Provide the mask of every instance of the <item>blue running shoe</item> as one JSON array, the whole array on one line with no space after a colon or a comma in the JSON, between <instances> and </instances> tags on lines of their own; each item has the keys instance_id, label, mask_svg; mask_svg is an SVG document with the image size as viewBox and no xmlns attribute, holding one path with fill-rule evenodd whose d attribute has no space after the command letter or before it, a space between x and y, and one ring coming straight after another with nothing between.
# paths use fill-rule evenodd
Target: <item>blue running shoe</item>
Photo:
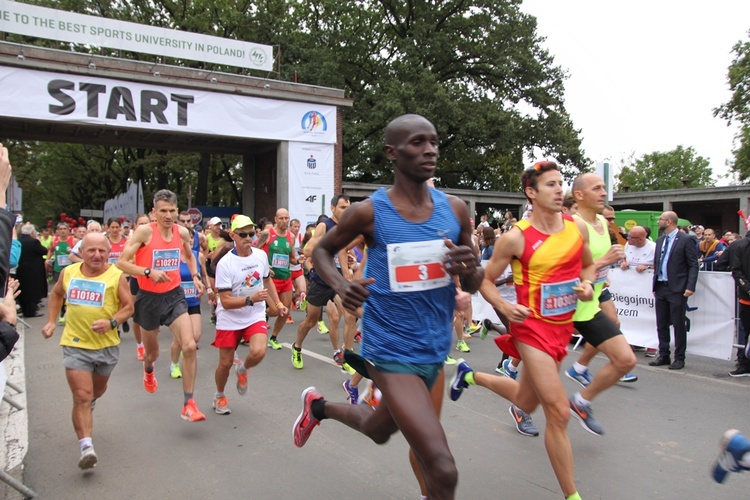
<instances>
[{"instance_id":1,"label":"blue running shoe","mask_svg":"<svg viewBox=\"0 0 750 500\"><path fill-rule=\"evenodd\" d=\"M352 406L358 404L359 394L358 387L351 387L349 378L343 382L342 386L347 395L347 399Z\"/></svg>"},{"instance_id":2,"label":"blue running shoe","mask_svg":"<svg viewBox=\"0 0 750 500\"><path fill-rule=\"evenodd\" d=\"M628 373L624 375L619 379L619 382L630 383L634 382L638 380L638 376L636 374L632 373Z\"/></svg>"},{"instance_id":3,"label":"blue running shoe","mask_svg":"<svg viewBox=\"0 0 750 500\"><path fill-rule=\"evenodd\" d=\"M711 469L711 474L714 480L718 483L723 483L729 472L739 472L748 468L739 464L745 454L750 453L750 442L737 430L731 429L725 432L720 443L720 451Z\"/></svg>"},{"instance_id":4,"label":"blue running shoe","mask_svg":"<svg viewBox=\"0 0 750 500\"><path fill-rule=\"evenodd\" d=\"M510 359L507 359L502 362L503 375L512 379L515 380L517 379L518 373L517 371L512 371L509 369L510 363Z\"/></svg>"},{"instance_id":5,"label":"blue running shoe","mask_svg":"<svg viewBox=\"0 0 750 500\"><path fill-rule=\"evenodd\" d=\"M582 374L575 371L574 367L572 365L565 373L566 377L580 384L585 389L591 382L591 377L588 369Z\"/></svg>"},{"instance_id":6,"label":"blue running shoe","mask_svg":"<svg viewBox=\"0 0 750 500\"><path fill-rule=\"evenodd\" d=\"M596 435L604 435L604 430L597 420L593 416L593 411L590 404L580 405L575 403L575 398L571 397L569 401L571 414L578 419L584 429Z\"/></svg>"},{"instance_id":7,"label":"blue running shoe","mask_svg":"<svg viewBox=\"0 0 750 500\"><path fill-rule=\"evenodd\" d=\"M457 401L461 395L464 389L469 387L469 385L465 380L465 376L469 373L473 371L466 361L463 359L458 359L456 371L450 383L450 399L453 401Z\"/></svg>"}]
</instances>

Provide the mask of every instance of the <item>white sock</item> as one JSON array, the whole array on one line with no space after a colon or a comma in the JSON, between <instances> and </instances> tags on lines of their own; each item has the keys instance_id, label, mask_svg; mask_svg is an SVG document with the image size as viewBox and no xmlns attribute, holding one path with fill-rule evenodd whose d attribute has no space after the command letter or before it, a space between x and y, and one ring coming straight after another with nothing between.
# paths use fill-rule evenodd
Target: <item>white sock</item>
<instances>
[{"instance_id":1,"label":"white sock","mask_svg":"<svg viewBox=\"0 0 750 500\"><path fill-rule=\"evenodd\" d=\"M239 373L245 373L247 372L247 368L245 367L244 362L238 365L238 369Z\"/></svg>"},{"instance_id":2,"label":"white sock","mask_svg":"<svg viewBox=\"0 0 750 500\"><path fill-rule=\"evenodd\" d=\"M741 458L738 462L739 465L745 469L750 469L750 452L746 452Z\"/></svg>"},{"instance_id":3,"label":"white sock","mask_svg":"<svg viewBox=\"0 0 750 500\"><path fill-rule=\"evenodd\" d=\"M583 374L588 370L587 366L583 365L578 362L574 362L573 367L574 370L579 374Z\"/></svg>"},{"instance_id":4,"label":"white sock","mask_svg":"<svg viewBox=\"0 0 750 500\"><path fill-rule=\"evenodd\" d=\"M139 343L138 342L137 347L143 347L143 343L141 343L143 342Z\"/></svg>"},{"instance_id":5,"label":"white sock","mask_svg":"<svg viewBox=\"0 0 750 500\"><path fill-rule=\"evenodd\" d=\"M80 438L79 443L80 451L83 452L84 448L93 447L92 441L92 437L85 437L81 439Z\"/></svg>"},{"instance_id":6,"label":"white sock","mask_svg":"<svg viewBox=\"0 0 750 500\"><path fill-rule=\"evenodd\" d=\"M224 392L215 392L215 398L217 399L225 396Z\"/></svg>"},{"instance_id":7,"label":"white sock","mask_svg":"<svg viewBox=\"0 0 750 500\"><path fill-rule=\"evenodd\" d=\"M508 363L508 371L513 372L517 372L517 367L512 364L512 361Z\"/></svg>"},{"instance_id":8,"label":"white sock","mask_svg":"<svg viewBox=\"0 0 750 500\"><path fill-rule=\"evenodd\" d=\"M577 392L574 396L574 400L576 404L581 405L589 405L592 403L581 396L580 392Z\"/></svg>"}]
</instances>

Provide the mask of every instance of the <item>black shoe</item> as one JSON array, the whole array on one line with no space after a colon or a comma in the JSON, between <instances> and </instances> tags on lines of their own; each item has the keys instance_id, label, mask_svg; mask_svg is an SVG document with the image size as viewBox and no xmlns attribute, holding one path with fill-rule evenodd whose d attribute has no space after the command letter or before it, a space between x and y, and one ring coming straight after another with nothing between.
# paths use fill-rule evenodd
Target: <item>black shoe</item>
<instances>
[{"instance_id":1,"label":"black shoe","mask_svg":"<svg viewBox=\"0 0 750 500\"><path fill-rule=\"evenodd\" d=\"M740 365L742 366L738 366L735 370L729 372L729 375L733 377L741 377L750 376L750 367L744 366Z\"/></svg>"},{"instance_id":2,"label":"black shoe","mask_svg":"<svg viewBox=\"0 0 750 500\"><path fill-rule=\"evenodd\" d=\"M684 368L685 364L684 360L675 360L673 363L668 366L669 371L670 370L680 370Z\"/></svg>"},{"instance_id":3,"label":"black shoe","mask_svg":"<svg viewBox=\"0 0 750 500\"><path fill-rule=\"evenodd\" d=\"M670 365L671 362L669 357L663 356L659 356L656 360L649 362L650 367L651 366L663 366Z\"/></svg>"}]
</instances>

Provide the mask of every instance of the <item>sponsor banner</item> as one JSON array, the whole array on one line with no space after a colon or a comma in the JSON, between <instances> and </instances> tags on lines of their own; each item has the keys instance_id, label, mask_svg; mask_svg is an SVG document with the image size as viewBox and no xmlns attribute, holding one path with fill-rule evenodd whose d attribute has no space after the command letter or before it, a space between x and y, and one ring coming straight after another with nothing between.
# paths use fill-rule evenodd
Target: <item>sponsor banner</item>
<instances>
[{"instance_id":1,"label":"sponsor banner","mask_svg":"<svg viewBox=\"0 0 750 500\"><path fill-rule=\"evenodd\" d=\"M732 356L735 330L735 285L730 273L710 272L700 272L695 294L688 299L688 310L686 314L688 328L687 339L687 353L729 360ZM653 271L649 270L639 273L633 270L613 269L610 274L610 288L621 324L621 329L630 344L648 347L658 347L658 337L656 331L656 318L652 288ZM675 349L673 340L670 348Z\"/></svg>"},{"instance_id":2,"label":"sponsor banner","mask_svg":"<svg viewBox=\"0 0 750 500\"><path fill-rule=\"evenodd\" d=\"M75 13L5 0L0 0L0 31L34 37L157 55L267 71L274 71L273 47L265 45L200 34Z\"/></svg>"},{"instance_id":3,"label":"sponsor banner","mask_svg":"<svg viewBox=\"0 0 750 500\"><path fill-rule=\"evenodd\" d=\"M721 359L730 360L733 355L733 344L735 340L735 285L730 273L710 272L700 272L695 294L688 299L688 309L686 316L688 322L687 345L687 353ZM626 271L616 268L611 270L609 277L610 283L609 289L612 294L621 324L621 330L631 345L658 348L658 341L652 284L653 272L649 270L639 273L632 269ZM486 301L478 294L472 297L475 321L489 317L494 323L499 323L499 319ZM476 311L484 311L485 315L478 315ZM672 336L671 348L674 349L674 341Z\"/></svg>"},{"instance_id":4,"label":"sponsor banner","mask_svg":"<svg viewBox=\"0 0 750 500\"><path fill-rule=\"evenodd\" d=\"M142 187L140 182L137 184L131 183L127 191L105 202L103 213L103 220L106 222L110 217L118 218L122 216L134 224L138 214L144 213L144 204Z\"/></svg>"},{"instance_id":5,"label":"sponsor banner","mask_svg":"<svg viewBox=\"0 0 750 500\"><path fill-rule=\"evenodd\" d=\"M336 142L336 110L334 106L287 101L145 84L118 80L5 67L0 66L0 87L3 91L0 101L0 116L101 126L110 126L180 133L276 140L294 140L307 142L332 144Z\"/></svg>"},{"instance_id":6,"label":"sponsor banner","mask_svg":"<svg viewBox=\"0 0 750 500\"><path fill-rule=\"evenodd\" d=\"M302 235L307 224L315 224L319 215L323 214L330 215L330 203L333 196L334 182L334 145L313 144L296 142L290 142L288 151L289 161L289 178L288 195L290 216L300 220Z\"/></svg>"}]
</instances>

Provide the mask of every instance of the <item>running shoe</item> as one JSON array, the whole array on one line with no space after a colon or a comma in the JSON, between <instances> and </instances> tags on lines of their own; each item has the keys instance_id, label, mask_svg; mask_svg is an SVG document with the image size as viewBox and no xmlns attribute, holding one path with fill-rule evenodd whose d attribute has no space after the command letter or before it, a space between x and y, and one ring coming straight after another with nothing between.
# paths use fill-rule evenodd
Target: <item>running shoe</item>
<instances>
[{"instance_id":1,"label":"running shoe","mask_svg":"<svg viewBox=\"0 0 750 500\"><path fill-rule=\"evenodd\" d=\"M376 410L379 404L382 394L373 381L368 389L362 399L362 402L370 407L372 410Z\"/></svg>"},{"instance_id":2,"label":"running shoe","mask_svg":"<svg viewBox=\"0 0 750 500\"><path fill-rule=\"evenodd\" d=\"M146 372L144 367L143 385L147 392L152 393L156 392L158 387L158 383L153 370L151 373Z\"/></svg>"},{"instance_id":3,"label":"running shoe","mask_svg":"<svg viewBox=\"0 0 750 500\"><path fill-rule=\"evenodd\" d=\"M58 323L61 324L65 324L66 322L66 316L61 316L60 318L59 316Z\"/></svg>"},{"instance_id":4,"label":"running shoe","mask_svg":"<svg viewBox=\"0 0 750 500\"><path fill-rule=\"evenodd\" d=\"M455 365L456 363L456 359L451 357L450 355L447 355L446 359L444 363L444 364L449 365Z\"/></svg>"},{"instance_id":5,"label":"running shoe","mask_svg":"<svg viewBox=\"0 0 750 500\"><path fill-rule=\"evenodd\" d=\"M583 373L578 373L572 365L568 370L564 371L567 378L580 384L585 389L591 382L591 377L588 369Z\"/></svg>"},{"instance_id":6,"label":"running shoe","mask_svg":"<svg viewBox=\"0 0 750 500\"><path fill-rule=\"evenodd\" d=\"M620 378L619 381L625 383L630 383L634 382L638 380L638 376L636 374L632 373L627 373Z\"/></svg>"},{"instance_id":7,"label":"running shoe","mask_svg":"<svg viewBox=\"0 0 750 500\"><path fill-rule=\"evenodd\" d=\"M509 406L509 412L514 419L517 431L521 434L527 436L538 436L539 432L530 415L514 405Z\"/></svg>"},{"instance_id":8,"label":"running shoe","mask_svg":"<svg viewBox=\"0 0 750 500\"><path fill-rule=\"evenodd\" d=\"M645 356L651 358L656 357L657 353L657 349L653 348L648 348L647 347Z\"/></svg>"},{"instance_id":9,"label":"running shoe","mask_svg":"<svg viewBox=\"0 0 750 500\"><path fill-rule=\"evenodd\" d=\"M275 339L273 338L269 338L267 345L273 349L274 350L278 350L282 349L282 345Z\"/></svg>"},{"instance_id":10,"label":"running shoe","mask_svg":"<svg viewBox=\"0 0 750 500\"><path fill-rule=\"evenodd\" d=\"M347 395L347 399L352 406L358 404L359 394L358 387L351 387L349 378L343 382L342 386Z\"/></svg>"},{"instance_id":11,"label":"running shoe","mask_svg":"<svg viewBox=\"0 0 750 500\"><path fill-rule=\"evenodd\" d=\"M307 300L306 295L302 294L301 299L299 302L299 310L304 311L306 311L307 307Z\"/></svg>"},{"instance_id":12,"label":"running shoe","mask_svg":"<svg viewBox=\"0 0 750 500\"><path fill-rule=\"evenodd\" d=\"M457 401L461 395L464 389L469 387L468 381L466 383L465 376L473 370L463 358L456 361L458 362L456 371L450 383L450 400Z\"/></svg>"},{"instance_id":13,"label":"running shoe","mask_svg":"<svg viewBox=\"0 0 750 500\"><path fill-rule=\"evenodd\" d=\"M510 370L511 363L510 362L510 357L502 362L502 374L506 377L510 378L514 380L517 380L518 373L517 370L515 371Z\"/></svg>"},{"instance_id":14,"label":"running shoe","mask_svg":"<svg viewBox=\"0 0 750 500\"><path fill-rule=\"evenodd\" d=\"M719 444L720 451L711 469L712 478L718 483L723 483L729 472L739 472L748 468L740 464L746 454L750 452L750 443L737 429L730 429L725 432Z\"/></svg>"},{"instance_id":15,"label":"running shoe","mask_svg":"<svg viewBox=\"0 0 750 500\"><path fill-rule=\"evenodd\" d=\"M356 371L352 366L345 362L341 364L341 372L347 374L352 375L357 372Z\"/></svg>"},{"instance_id":16,"label":"running shoe","mask_svg":"<svg viewBox=\"0 0 750 500\"><path fill-rule=\"evenodd\" d=\"M181 370L178 364L172 364L170 370L170 374L171 378L176 379L182 378L182 375Z\"/></svg>"},{"instance_id":17,"label":"running shoe","mask_svg":"<svg viewBox=\"0 0 750 500\"><path fill-rule=\"evenodd\" d=\"M233 359L233 363L234 365L238 365L242 363L242 359L238 356L236 352L235 351Z\"/></svg>"},{"instance_id":18,"label":"running shoe","mask_svg":"<svg viewBox=\"0 0 750 500\"><path fill-rule=\"evenodd\" d=\"M344 357L342 352L340 351L335 351L332 357L334 361L338 366L342 366L344 363Z\"/></svg>"},{"instance_id":19,"label":"running shoe","mask_svg":"<svg viewBox=\"0 0 750 500\"><path fill-rule=\"evenodd\" d=\"M128 321L126 321L121 325L124 333L128 333L130 330L130 326Z\"/></svg>"},{"instance_id":20,"label":"running shoe","mask_svg":"<svg viewBox=\"0 0 750 500\"><path fill-rule=\"evenodd\" d=\"M303 362L301 353L301 349L298 350L293 344L292 349L292 362L293 366L297 369L302 369L303 367Z\"/></svg>"},{"instance_id":21,"label":"running shoe","mask_svg":"<svg viewBox=\"0 0 750 500\"><path fill-rule=\"evenodd\" d=\"M360 343L362 342L362 338L361 333L360 331L356 331L354 338L354 341L358 343Z\"/></svg>"},{"instance_id":22,"label":"running shoe","mask_svg":"<svg viewBox=\"0 0 750 500\"><path fill-rule=\"evenodd\" d=\"M294 321L291 315L287 315L286 322L286 324L294 324Z\"/></svg>"},{"instance_id":23,"label":"running shoe","mask_svg":"<svg viewBox=\"0 0 750 500\"><path fill-rule=\"evenodd\" d=\"M503 365L504 361L501 361L497 366L495 369L495 372L499 374L504 375L505 374Z\"/></svg>"},{"instance_id":24,"label":"running shoe","mask_svg":"<svg viewBox=\"0 0 750 500\"><path fill-rule=\"evenodd\" d=\"M315 387L309 387L302 392L301 397L303 408L296 420L293 427L293 442L298 447L304 446L316 426L320 425L320 421L312 415L311 406L312 402L318 400L323 399L323 395L317 392Z\"/></svg>"},{"instance_id":25,"label":"running shoe","mask_svg":"<svg viewBox=\"0 0 750 500\"><path fill-rule=\"evenodd\" d=\"M481 323L480 338L481 340L485 340L488 334L489 330L487 326L486 326L484 322Z\"/></svg>"},{"instance_id":26,"label":"running shoe","mask_svg":"<svg viewBox=\"0 0 750 500\"><path fill-rule=\"evenodd\" d=\"M96 467L98 459L93 447L94 446L85 446L81 451L81 455L78 462L78 467L83 470L90 469Z\"/></svg>"},{"instance_id":27,"label":"running shoe","mask_svg":"<svg viewBox=\"0 0 750 500\"><path fill-rule=\"evenodd\" d=\"M604 431L602 427L593 415L593 411L590 404L582 405L576 404L574 397L571 397L569 401L571 414L578 419L584 429L596 435L603 435Z\"/></svg>"},{"instance_id":28,"label":"running shoe","mask_svg":"<svg viewBox=\"0 0 750 500\"><path fill-rule=\"evenodd\" d=\"M465 353L469 353L470 352L470 348L469 347L464 340L458 340L455 349L458 351Z\"/></svg>"},{"instance_id":29,"label":"running shoe","mask_svg":"<svg viewBox=\"0 0 750 500\"><path fill-rule=\"evenodd\" d=\"M244 345L249 345L249 339L244 337L240 339L239 344Z\"/></svg>"},{"instance_id":30,"label":"running shoe","mask_svg":"<svg viewBox=\"0 0 750 500\"><path fill-rule=\"evenodd\" d=\"M294 311L295 310L299 309L299 301L297 300L293 300L291 303L291 307Z\"/></svg>"},{"instance_id":31,"label":"running shoe","mask_svg":"<svg viewBox=\"0 0 750 500\"><path fill-rule=\"evenodd\" d=\"M231 410L228 407L228 401L226 397L222 396L223 397L214 397L212 405L213 408L217 414L224 415L231 414Z\"/></svg>"},{"instance_id":32,"label":"running shoe","mask_svg":"<svg viewBox=\"0 0 750 500\"><path fill-rule=\"evenodd\" d=\"M211 315L210 321L212 325L216 325L216 315L217 314L213 313Z\"/></svg>"},{"instance_id":33,"label":"running shoe","mask_svg":"<svg viewBox=\"0 0 750 500\"><path fill-rule=\"evenodd\" d=\"M145 354L145 347L142 345L137 345L137 360L142 362Z\"/></svg>"},{"instance_id":34,"label":"running shoe","mask_svg":"<svg viewBox=\"0 0 750 500\"><path fill-rule=\"evenodd\" d=\"M235 369L237 378L236 386L237 390L240 395L244 395L247 393L248 385L248 375L247 371L241 372L243 365L239 364L241 365L236 365Z\"/></svg>"},{"instance_id":35,"label":"running shoe","mask_svg":"<svg viewBox=\"0 0 750 500\"><path fill-rule=\"evenodd\" d=\"M729 371L728 374L732 377L745 377L750 376L750 367L743 365L739 365L741 366L737 366L735 370Z\"/></svg>"},{"instance_id":36,"label":"running shoe","mask_svg":"<svg viewBox=\"0 0 750 500\"><path fill-rule=\"evenodd\" d=\"M325 324L323 320L322 320L317 323L317 328L319 333L324 335L329 333L329 330Z\"/></svg>"},{"instance_id":37,"label":"running shoe","mask_svg":"<svg viewBox=\"0 0 750 500\"><path fill-rule=\"evenodd\" d=\"M481 330L482 326L481 322L471 322L466 331L467 334L471 336L472 335L477 332Z\"/></svg>"},{"instance_id":38,"label":"running shoe","mask_svg":"<svg viewBox=\"0 0 750 500\"><path fill-rule=\"evenodd\" d=\"M206 417L198 408L194 398L190 398L183 408L181 414L181 418L184 420L193 422L200 421L204 421Z\"/></svg>"}]
</instances>

